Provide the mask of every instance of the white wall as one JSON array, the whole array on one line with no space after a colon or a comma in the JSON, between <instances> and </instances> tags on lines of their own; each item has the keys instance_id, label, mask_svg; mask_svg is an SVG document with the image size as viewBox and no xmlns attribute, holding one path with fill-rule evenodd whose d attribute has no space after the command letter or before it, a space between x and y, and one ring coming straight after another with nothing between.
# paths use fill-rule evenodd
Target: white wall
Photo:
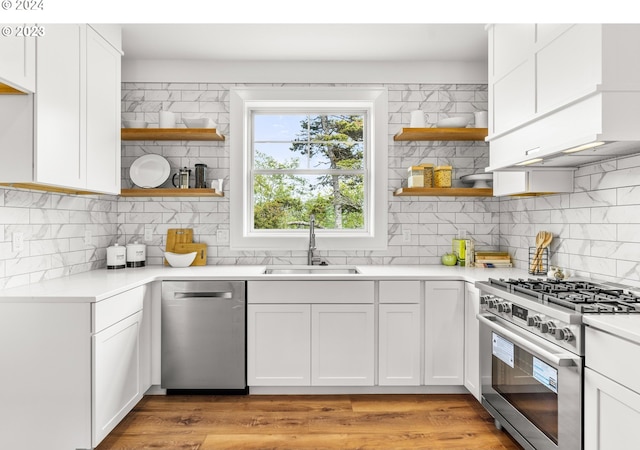
<instances>
[{"instance_id":1,"label":"white wall","mask_svg":"<svg viewBox=\"0 0 640 450\"><path fill-rule=\"evenodd\" d=\"M122 63L122 81L137 83L146 82L203 83L275 83L348 83L459 84L487 84L488 74L486 62L415 62L407 61L385 62L317 62L313 61L301 62L229 61L204 61L130 60L124 59Z\"/></svg>"}]
</instances>

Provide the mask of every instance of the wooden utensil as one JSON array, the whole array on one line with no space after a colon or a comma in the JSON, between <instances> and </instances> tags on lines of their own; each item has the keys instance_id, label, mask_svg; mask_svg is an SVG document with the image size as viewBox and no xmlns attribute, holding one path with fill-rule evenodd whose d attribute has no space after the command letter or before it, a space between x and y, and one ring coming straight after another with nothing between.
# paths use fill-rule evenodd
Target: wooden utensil
<instances>
[{"instance_id":1,"label":"wooden utensil","mask_svg":"<svg viewBox=\"0 0 640 450\"><path fill-rule=\"evenodd\" d=\"M545 239L545 233L547 232L541 231L537 233L536 238L536 250L534 254L534 258L532 260L530 264L530 272L533 273L537 270L538 260L540 256L540 249Z\"/></svg>"},{"instance_id":2,"label":"wooden utensil","mask_svg":"<svg viewBox=\"0 0 640 450\"><path fill-rule=\"evenodd\" d=\"M540 272L543 270L542 263L542 256L544 252L544 249L548 247L552 241L553 240L553 236L551 232L545 232L545 237L542 243L540 252L540 256L538 262L538 270L536 271Z\"/></svg>"}]
</instances>

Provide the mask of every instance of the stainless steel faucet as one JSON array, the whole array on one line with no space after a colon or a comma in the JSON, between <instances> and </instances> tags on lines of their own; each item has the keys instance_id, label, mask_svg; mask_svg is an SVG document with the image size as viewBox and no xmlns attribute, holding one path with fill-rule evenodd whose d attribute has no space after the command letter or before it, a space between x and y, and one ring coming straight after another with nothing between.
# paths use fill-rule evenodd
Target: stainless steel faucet
<instances>
[{"instance_id":1,"label":"stainless steel faucet","mask_svg":"<svg viewBox=\"0 0 640 450\"><path fill-rule=\"evenodd\" d=\"M320 257L315 255L316 248L315 235L315 215L311 214L309 220L309 229L310 233L309 237L308 260L308 265L320 265L322 261Z\"/></svg>"}]
</instances>

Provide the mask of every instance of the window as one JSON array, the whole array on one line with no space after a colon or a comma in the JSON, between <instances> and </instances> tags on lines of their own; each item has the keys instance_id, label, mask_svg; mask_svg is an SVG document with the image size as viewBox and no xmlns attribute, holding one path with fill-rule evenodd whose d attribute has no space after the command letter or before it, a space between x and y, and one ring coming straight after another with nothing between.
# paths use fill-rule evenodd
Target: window
<instances>
[{"instance_id":1,"label":"window","mask_svg":"<svg viewBox=\"0 0 640 450\"><path fill-rule=\"evenodd\" d=\"M311 213L316 217L318 250L345 249L386 249L387 149L387 95L384 89L351 89L273 88L268 89L234 89L231 93L231 247L235 249L305 249L308 242L308 226Z\"/></svg>"}]
</instances>

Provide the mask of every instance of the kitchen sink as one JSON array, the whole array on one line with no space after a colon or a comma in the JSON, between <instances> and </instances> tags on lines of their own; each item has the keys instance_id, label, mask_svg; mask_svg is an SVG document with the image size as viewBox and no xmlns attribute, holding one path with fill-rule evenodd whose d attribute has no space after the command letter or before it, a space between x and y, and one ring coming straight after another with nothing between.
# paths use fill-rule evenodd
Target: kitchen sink
<instances>
[{"instance_id":1,"label":"kitchen sink","mask_svg":"<svg viewBox=\"0 0 640 450\"><path fill-rule=\"evenodd\" d=\"M291 274L358 274L360 273L356 267L351 266L347 267L343 266L332 266L329 265L325 266L289 266L267 267L264 272L264 274L280 275Z\"/></svg>"}]
</instances>

